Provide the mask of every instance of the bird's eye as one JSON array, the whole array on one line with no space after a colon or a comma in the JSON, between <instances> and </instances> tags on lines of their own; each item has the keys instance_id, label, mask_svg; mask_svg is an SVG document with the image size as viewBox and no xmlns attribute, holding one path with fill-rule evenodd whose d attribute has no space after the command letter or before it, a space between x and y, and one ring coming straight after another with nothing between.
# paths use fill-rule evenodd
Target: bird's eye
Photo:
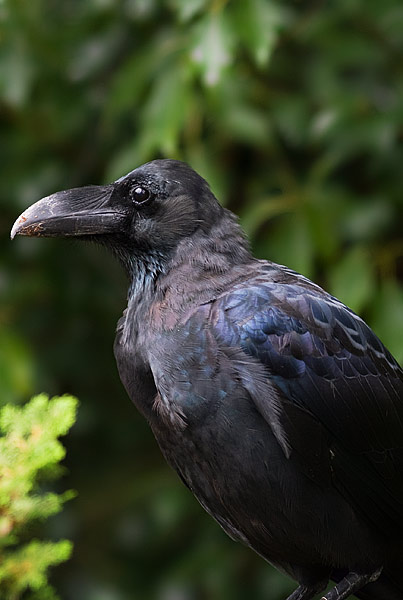
<instances>
[{"instance_id":1,"label":"bird's eye","mask_svg":"<svg viewBox=\"0 0 403 600\"><path fill-rule=\"evenodd\" d=\"M141 204L143 203L150 198L150 192L146 189L140 186L137 186L132 190L130 195L132 200L137 204Z\"/></svg>"}]
</instances>

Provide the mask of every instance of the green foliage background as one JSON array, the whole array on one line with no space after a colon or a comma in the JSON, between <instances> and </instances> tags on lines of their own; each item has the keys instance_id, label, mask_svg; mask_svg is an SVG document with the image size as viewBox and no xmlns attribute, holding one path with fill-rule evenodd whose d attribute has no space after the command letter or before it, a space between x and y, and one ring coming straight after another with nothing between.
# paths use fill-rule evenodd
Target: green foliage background
<instances>
[{"instance_id":1,"label":"green foliage background","mask_svg":"<svg viewBox=\"0 0 403 600\"><path fill-rule=\"evenodd\" d=\"M18 402L39 391L76 394L81 400L79 419L70 438L67 461L70 474L62 486L78 490L79 496L47 525L49 534L74 539L74 557L55 572L54 582L63 598L79 600L194 600L281 599L294 586L248 550L228 540L165 465L148 428L130 404L118 380L111 349L115 324L125 304L126 281L117 264L99 248L61 241L18 239L11 245L7 236L14 220L27 205L56 190L115 179L144 161L165 155L186 160L209 180L220 200L239 214L257 255L285 263L317 281L363 315L398 358L403 361L403 240L402 233L403 125L403 6L400 0L298 1L292 0L0 0L0 106L1 110L0 179L0 383L1 403Z\"/></svg>"},{"instance_id":2,"label":"green foliage background","mask_svg":"<svg viewBox=\"0 0 403 600\"><path fill-rule=\"evenodd\" d=\"M60 511L65 501L75 496L71 490L60 495L44 490L44 485L61 474L60 461L65 457L65 450L58 437L66 434L75 421L77 400L70 396L56 397L50 400L44 393L35 397L29 402L20 407L8 403L0 409L0 597L6 600L56 600L56 596L47 581L47 571L50 566L56 565L68 559L71 554L72 547L71 542L66 540L51 541L37 540L35 534L35 526L39 520L44 520Z\"/></svg>"}]
</instances>

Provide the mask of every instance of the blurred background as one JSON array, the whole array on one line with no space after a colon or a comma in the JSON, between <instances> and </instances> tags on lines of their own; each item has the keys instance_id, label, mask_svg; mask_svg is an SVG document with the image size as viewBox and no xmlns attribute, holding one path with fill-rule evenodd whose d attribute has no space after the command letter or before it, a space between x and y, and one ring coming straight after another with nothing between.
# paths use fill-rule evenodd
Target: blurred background
<instances>
[{"instance_id":1,"label":"blurred background","mask_svg":"<svg viewBox=\"0 0 403 600\"><path fill-rule=\"evenodd\" d=\"M19 213L35 200L63 188L108 182L153 158L170 157L187 161L207 179L221 202L238 214L257 255L291 266L319 283L362 315L401 362L403 358L403 3L399 0L340 0L336 2L285 0L0 0L0 234L0 403L21 403L38 391L53 394L72 393L80 398L79 418L67 440L66 475L58 486L78 490L78 497L67 504L62 514L46 523L43 535L73 539L73 559L53 571L52 581L63 599L86 600L281 600L296 586L244 547L231 541L207 515L164 462L148 426L131 405L119 381L112 352L115 325L125 305L127 283L121 269L103 249L74 242L17 238L11 245L8 232Z\"/></svg>"}]
</instances>

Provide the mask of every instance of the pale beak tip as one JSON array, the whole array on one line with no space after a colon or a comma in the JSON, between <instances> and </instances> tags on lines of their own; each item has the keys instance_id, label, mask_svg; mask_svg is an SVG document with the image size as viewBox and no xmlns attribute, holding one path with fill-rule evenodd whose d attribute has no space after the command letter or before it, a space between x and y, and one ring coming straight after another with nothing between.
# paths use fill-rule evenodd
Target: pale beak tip
<instances>
[{"instance_id":1,"label":"pale beak tip","mask_svg":"<svg viewBox=\"0 0 403 600\"><path fill-rule=\"evenodd\" d=\"M27 218L23 212L18 219L15 222L11 230L10 235L11 240L12 240L16 237L15 236L19 234Z\"/></svg>"}]
</instances>

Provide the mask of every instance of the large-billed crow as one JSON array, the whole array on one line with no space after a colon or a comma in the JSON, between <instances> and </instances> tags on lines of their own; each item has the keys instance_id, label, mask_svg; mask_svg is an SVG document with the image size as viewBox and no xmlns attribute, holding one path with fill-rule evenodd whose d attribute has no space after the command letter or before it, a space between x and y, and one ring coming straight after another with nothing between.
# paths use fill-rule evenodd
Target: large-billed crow
<instances>
[{"instance_id":1,"label":"large-billed crow","mask_svg":"<svg viewBox=\"0 0 403 600\"><path fill-rule=\"evenodd\" d=\"M286 267L254 258L233 214L220 206L206 182L186 164L172 160L155 160L140 167L110 185L84 187L56 193L37 202L18 218L11 235L46 236L69 236L97 240L111 248L123 263L130 277L127 309L118 323L115 350L120 376L131 399L149 422L166 459L204 507L233 539L244 542L276 567L292 576L300 585L288 600L310 600L333 580L337 584L324 596L324 600L343 600L353 593L365 600L403 600L403 372L392 356L362 319L314 283Z\"/></svg>"}]
</instances>

